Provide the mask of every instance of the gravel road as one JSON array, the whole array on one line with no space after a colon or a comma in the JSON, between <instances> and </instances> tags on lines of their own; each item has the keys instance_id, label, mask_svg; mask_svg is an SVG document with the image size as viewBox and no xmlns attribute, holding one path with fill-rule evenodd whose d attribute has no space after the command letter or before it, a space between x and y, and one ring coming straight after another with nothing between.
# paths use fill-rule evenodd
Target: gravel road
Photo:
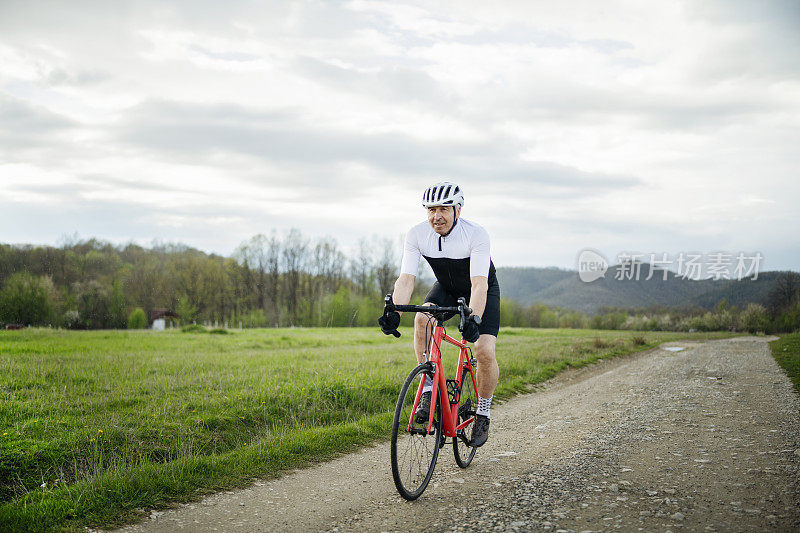
<instances>
[{"instance_id":1,"label":"gravel road","mask_svg":"<svg viewBox=\"0 0 800 533\"><path fill-rule=\"evenodd\" d=\"M162 513L154 512L143 523L120 530L125 532L204 531L368 531L465 530L582 532L589 531L800 531L800 398L770 355L766 338L742 337L718 341L666 343L661 348L563 373L535 392L494 407L490 439L467 470L457 468L449 444L442 451L432 483L418 502L406 502L397 495L391 477L387 443L239 491L222 493Z\"/></svg>"}]
</instances>

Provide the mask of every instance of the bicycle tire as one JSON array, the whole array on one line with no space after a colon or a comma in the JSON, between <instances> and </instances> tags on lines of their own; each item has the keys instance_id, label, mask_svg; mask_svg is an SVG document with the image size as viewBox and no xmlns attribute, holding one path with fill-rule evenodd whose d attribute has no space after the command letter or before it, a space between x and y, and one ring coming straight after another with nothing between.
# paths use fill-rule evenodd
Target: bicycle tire
<instances>
[{"instance_id":1,"label":"bicycle tire","mask_svg":"<svg viewBox=\"0 0 800 533\"><path fill-rule=\"evenodd\" d=\"M415 500L424 492L433 474L441 445L440 438L442 431L441 401L437 402L432 430L429 434L409 433L407 429L420 381L427 375L433 376L433 371L429 365L423 363L412 370L405 381L398 398L392 425L391 444L391 463L394 482L400 495L407 500ZM412 429L423 430L427 428L427 423L418 424L412 420Z\"/></svg>"},{"instance_id":2,"label":"bicycle tire","mask_svg":"<svg viewBox=\"0 0 800 533\"><path fill-rule=\"evenodd\" d=\"M478 402L473 380L473 373L469 367L465 367L463 373L457 420L457 425L459 425L471 417L474 417ZM471 433L474 421L466 427L458 431L456 437L453 438L453 449L455 460L460 468L467 468L472 461L477 451L477 447L469 445L471 438Z\"/></svg>"}]
</instances>

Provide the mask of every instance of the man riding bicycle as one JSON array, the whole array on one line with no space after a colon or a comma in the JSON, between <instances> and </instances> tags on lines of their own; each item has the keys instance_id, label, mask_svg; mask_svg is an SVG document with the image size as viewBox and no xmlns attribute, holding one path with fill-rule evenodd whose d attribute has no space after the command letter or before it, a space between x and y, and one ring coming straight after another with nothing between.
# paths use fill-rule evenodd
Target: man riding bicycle
<instances>
[{"instance_id":1,"label":"man riding bicycle","mask_svg":"<svg viewBox=\"0 0 800 533\"><path fill-rule=\"evenodd\" d=\"M474 446L482 446L488 438L491 402L499 374L495 353L496 340L499 331L500 291L491 257L489 235L483 227L460 217L464 197L459 185L442 181L424 190L422 204L427 210L428 220L412 227L406 236L401 273L394 285L393 302L402 306L409 303L414 287L420 260L423 256L431 267L437 280L422 305L456 306L459 297L465 297L473 312L466 322L462 332L465 339L474 343L478 364L476 373L478 404L471 442ZM425 363L427 343L432 331L430 315L418 312L415 317L414 347L418 363ZM430 410L432 383L428 376L415 418L427 421ZM378 320L383 333L389 335L396 331L400 321L400 313L392 310Z\"/></svg>"}]
</instances>

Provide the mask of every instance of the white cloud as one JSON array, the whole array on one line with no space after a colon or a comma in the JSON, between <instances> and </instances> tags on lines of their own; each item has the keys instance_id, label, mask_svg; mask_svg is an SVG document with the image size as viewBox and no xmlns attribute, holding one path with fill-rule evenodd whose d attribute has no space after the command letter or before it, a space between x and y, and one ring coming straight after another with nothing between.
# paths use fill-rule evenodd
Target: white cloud
<instances>
[{"instance_id":1,"label":"white cloud","mask_svg":"<svg viewBox=\"0 0 800 533\"><path fill-rule=\"evenodd\" d=\"M725 246L757 248L783 261L774 268L798 268L793 229L800 225L797 209L800 130L800 11L793 2L656 2L587 0L550 4L523 2L294 2L274 4L226 3L52 3L47 6L7 1L0 8L0 227L14 227L0 241L51 242L70 231L120 241L160 238L227 253L251 234L295 226L312 235L334 234L347 244L376 231L395 236L418 218L418 193L429 181L447 177L460 181L468 192L465 214L491 230L497 263L571 266L577 248L678 250ZM204 220L214 229L200 232Z\"/></svg>"}]
</instances>

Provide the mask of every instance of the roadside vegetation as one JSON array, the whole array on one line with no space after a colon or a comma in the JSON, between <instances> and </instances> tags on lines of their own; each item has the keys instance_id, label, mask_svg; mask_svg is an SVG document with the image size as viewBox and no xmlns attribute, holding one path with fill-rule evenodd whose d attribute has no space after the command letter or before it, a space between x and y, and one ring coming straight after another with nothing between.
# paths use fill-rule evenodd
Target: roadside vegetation
<instances>
[{"instance_id":1,"label":"roadside vegetation","mask_svg":"<svg viewBox=\"0 0 800 533\"><path fill-rule=\"evenodd\" d=\"M381 335L376 328L310 328L241 330L213 336L197 328L167 331L70 331L32 328L0 334L0 531L81 530L85 527L109 527L141 518L144 510L198 498L201 494L246 485L256 477L272 477L285 470L309 464L387 437L393 406L402 379L413 365L408 327L400 341ZM720 338L724 333L621 332L588 330L503 328L497 357L502 361L498 398L507 398L549 378L561 370L644 349L668 340Z\"/></svg>"},{"instance_id":2,"label":"roadside vegetation","mask_svg":"<svg viewBox=\"0 0 800 533\"><path fill-rule=\"evenodd\" d=\"M800 394L800 333L782 335L780 339L770 342L772 353L777 362L784 370L793 383L796 390Z\"/></svg>"}]
</instances>

